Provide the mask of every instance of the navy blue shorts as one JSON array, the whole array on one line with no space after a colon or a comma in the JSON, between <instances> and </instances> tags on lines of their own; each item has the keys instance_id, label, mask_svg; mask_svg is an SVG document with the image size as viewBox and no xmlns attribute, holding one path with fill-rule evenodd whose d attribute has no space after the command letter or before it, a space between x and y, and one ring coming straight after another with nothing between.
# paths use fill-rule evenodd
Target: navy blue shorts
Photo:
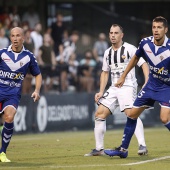
<instances>
[{"instance_id":1,"label":"navy blue shorts","mask_svg":"<svg viewBox=\"0 0 170 170\"><path fill-rule=\"evenodd\" d=\"M135 107L153 107L156 100L161 106L170 108L170 88L168 89L164 89L157 91L158 90L153 90L147 87L147 84L138 94L138 95L133 105Z\"/></svg>"},{"instance_id":2,"label":"navy blue shorts","mask_svg":"<svg viewBox=\"0 0 170 170\"><path fill-rule=\"evenodd\" d=\"M20 97L18 96L13 96L9 97L11 96L6 97L5 95L5 97L3 96L4 97L0 96L0 113L3 113L4 109L8 106L10 106L17 110L20 100Z\"/></svg>"}]
</instances>

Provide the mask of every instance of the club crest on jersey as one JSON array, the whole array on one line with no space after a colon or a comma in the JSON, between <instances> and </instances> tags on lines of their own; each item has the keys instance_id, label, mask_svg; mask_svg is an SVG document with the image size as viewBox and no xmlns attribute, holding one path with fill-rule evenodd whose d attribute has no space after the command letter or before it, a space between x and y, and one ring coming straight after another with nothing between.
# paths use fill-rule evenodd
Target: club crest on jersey
<instances>
[{"instance_id":1,"label":"club crest on jersey","mask_svg":"<svg viewBox=\"0 0 170 170\"><path fill-rule=\"evenodd\" d=\"M160 57L161 62L164 58L163 56L160 56Z\"/></svg>"},{"instance_id":2,"label":"club crest on jersey","mask_svg":"<svg viewBox=\"0 0 170 170\"><path fill-rule=\"evenodd\" d=\"M122 56L121 56L123 60L127 57L123 54Z\"/></svg>"},{"instance_id":3,"label":"club crest on jersey","mask_svg":"<svg viewBox=\"0 0 170 170\"><path fill-rule=\"evenodd\" d=\"M23 66L23 62L20 62L20 66L22 67Z\"/></svg>"}]
</instances>

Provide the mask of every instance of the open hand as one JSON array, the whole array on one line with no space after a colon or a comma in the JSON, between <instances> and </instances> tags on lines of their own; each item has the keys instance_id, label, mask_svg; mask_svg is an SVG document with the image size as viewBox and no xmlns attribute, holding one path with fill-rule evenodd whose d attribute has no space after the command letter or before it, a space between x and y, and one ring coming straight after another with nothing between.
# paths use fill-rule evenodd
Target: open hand
<instances>
[{"instance_id":1,"label":"open hand","mask_svg":"<svg viewBox=\"0 0 170 170\"><path fill-rule=\"evenodd\" d=\"M40 98L40 96L38 92L34 91L31 96L33 98L34 102L38 101Z\"/></svg>"}]
</instances>

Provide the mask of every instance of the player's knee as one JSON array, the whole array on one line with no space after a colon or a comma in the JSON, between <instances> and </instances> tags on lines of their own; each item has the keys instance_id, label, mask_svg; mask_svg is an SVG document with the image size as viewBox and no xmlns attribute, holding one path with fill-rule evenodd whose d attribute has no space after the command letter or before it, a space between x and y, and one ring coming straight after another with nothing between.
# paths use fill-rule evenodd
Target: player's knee
<instances>
[{"instance_id":1,"label":"player's knee","mask_svg":"<svg viewBox=\"0 0 170 170\"><path fill-rule=\"evenodd\" d=\"M96 117L104 119L108 116L107 115L105 112L102 111L99 111L97 110L95 114L95 118Z\"/></svg>"},{"instance_id":2,"label":"player's knee","mask_svg":"<svg viewBox=\"0 0 170 170\"><path fill-rule=\"evenodd\" d=\"M134 119L137 119L137 115L130 112L126 113L125 113L127 117Z\"/></svg>"},{"instance_id":3,"label":"player's knee","mask_svg":"<svg viewBox=\"0 0 170 170\"><path fill-rule=\"evenodd\" d=\"M103 113L102 112L97 110L95 113L95 117L102 117L103 115Z\"/></svg>"},{"instance_id":4,"label":"player's knee","mask_svg":"<svg viewBox=\"0 0 170 170\"><path fill-rule=\"evenodd\" d=\"M126 113L127 117L131 118L132 119L137 119L144 109L145 108L131 108L133 109L128 109L128 111Z\"/></svg>"},{"instance_id":5,"label":"player's knee","mask_svg":"<svg viewBox=\"0 0 170 170\"><path fill-rule=\"evenodd\" d=\"M106 119L108 116L109 115L111 114L110 110L104 106L103 105L99 105L99 106L95 113L95 117L102 118L102 119Z\"/></svg>"},{"instance_id":6,"label":"player's knee","mask_svg":"<svg viewBox=\"0 0 170 170\"><path fill-rule=\"evenodd\" d=\"M160 117L162 123L165 124L169 122L168 118L166 117Z\"/></svg>"},{"instance_id":7,"label":"player's knee","mask_svg":"<svg viewBox=\"0 0 170 170\"><path fill-rule=\"evenodd\" d=\"M11 114L5 114L4 117L4 121L8 123L12 123L14 120L14 116Z\"/></svg>"},{"instance_id":8,"label":"player's knee","mask_svg":"<svg viewBox=\"0 0 170 170\"><path fill-rule=\"evenodd\" d=\"M127 116L128 117L132 119L136 119L140 116L139 115L132 112L128 112L130 113L126 114Z\"/></svg>"}]
</instances>

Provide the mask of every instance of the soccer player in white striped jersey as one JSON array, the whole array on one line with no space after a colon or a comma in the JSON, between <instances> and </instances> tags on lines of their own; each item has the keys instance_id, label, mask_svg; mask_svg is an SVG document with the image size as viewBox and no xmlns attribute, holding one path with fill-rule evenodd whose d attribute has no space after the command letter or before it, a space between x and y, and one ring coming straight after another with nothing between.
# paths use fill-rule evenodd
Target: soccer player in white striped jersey
<instances>
[{"instance_id":1,"label":"soccer player in white striped jersey","mask_svg":"<svg viewBox=\"0 0 170 170\"><path fill-rule=\"evenodd\" d=\"M146 84L139 93L134 103L130 113L128 115L127 121L124 129L124 133L121 145L117 149L113 150L106 150L104 151L107 155L112 156L118 156L125 159L128 155L128 149L131 139L136 127L136 123L139 116L146 108L153 107L156 100L160 104L161 108L160 113L160 118L165 127L170 131L170 39L165 35L168 31L168 23L166 19L161 16L157 16L159 17L154 18L152 24L152 30L153 36L147 37L142 39L137 50L135 54L129 63L126 69L120 78L115 85L116 86L122 88L126 78L128 74L134 67L141 57L141 56L145 56L146 59L149 65L149 69L150 69L148 82Z\"/></svg>"},{"instance_id":2,"label":"soccer player in white striped jersey","mask_svg":"<svg viewBox=\"0 0 170 170\"><path fill-rule=\"evenodd\" d=\"M41 85L42 83L42 77L36 60L34 56L31 52L24 48L23 44L24 40L24 33L23 29L19 27L16 27L11 29L10 34L10 39L12 44L8 47L0 50L0 114L4 113L3 117L4 119L4 123L1 135L2 139L0 151L0 162L10 162L6 155L6 152L11 139L13 134L14 124L14 119L19 103L21 96L21 92L22 82L27 73L28 69L29 69L32 75L35 76L35 89L31 97L33 98L34 102L39 100L40 96L39 94Z\"/></svg>"},{"instance_id":3,"label":"soccer player in white striped jersey","mask_svg":"<svg viewBox=\"0 0 170 170\"><path fill-rule=\"evenodd\" d=\"M83 156L97 156L104 155L104 134L106 130L106 119L110 114L114 114L114 110L119 106L121 111L128 115L131 110L132 106L137 94L137 81L135 75L135 69L132 70L128 75L122 88L115 87L115 84L120 77L123 73L127 65L131 59L134 55L137 49L136 47L122 40L124 35L123 30L121 26L117 24L113 24L110 29L109 36L112 46L106 50L104 54L103 61L102 72L100 78L100 91L95 94L95 100L99 105L95 114L95 126L94 130L95 138L96 148L89 153ZM143 124L140 118L138 118L135 134L137 138L139 147L138 152L139 155L146 155L148 152L145 141L144 134ZM142 57L138 62L138 66L141 66L143 70L145 79L145 84L148 78L149 72L148 65ZM105 93L105 88L108 82L109 72L111 72L111 79L112 83L108 90L107 89Z\"/></svg>"}]
</instances>

